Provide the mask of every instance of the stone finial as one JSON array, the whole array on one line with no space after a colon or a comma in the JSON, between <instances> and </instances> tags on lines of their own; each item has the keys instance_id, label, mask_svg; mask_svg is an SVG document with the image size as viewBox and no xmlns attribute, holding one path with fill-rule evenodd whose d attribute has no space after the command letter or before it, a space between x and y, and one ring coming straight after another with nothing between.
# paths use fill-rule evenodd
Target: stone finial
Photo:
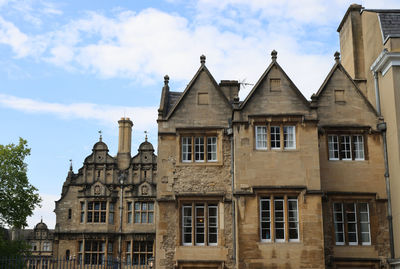
<instances>
[{"instance_id":1,"label":"stone finial","mask_svg":"<svg viewBox=\"0 0 400 269\"><path fill-rule=\"evenodd\" d=\"M148 135L147 137L148 132L146 131L144 131L145 135L145 140L147 143L148 139Z\"/></svg>"},{"instance_id":2,"label":"stone finial","mask_svg":"<svg viewBox=\"0 0 400 269\"><path fill-rule=\"evenodd\" d=\"M169 77L170 76L166 75L164 77L164 84L167 85L168 85L169 81Z\"/></svg>"},{"instance_id":3,"label":"stone finial","mask_svg":"<svg viewBox=\"0 0 400 269\"><path fill-rule=\"evenodd\" d=\"M277 51L275 50L274 49L271 53L271 57L272 61L276 61L277 57Z\"/></svg>"},{"instance_id":4,"label":"stone finial","mask_svg":"<svg viewBox=\"0 0 400 269\"><path fill-rule=\"evenodd\" d=\"M100 129L98 132L100 136L99 135L99 140L101 143L102 139L102 132Z\"/></svg>"},{"instance_id":5,"label":"stone finial","mask_svg":"<svg viewBox=\"0 0 400 269\"><path fill-rule=\"evenodd\" d=\"M72 160L73 159L68 160L70 161L70 172L72 172L73 171Z\"/></svg>"},{"instance_id":6,"label":"stone finial","mask_svg":"<svg viewBox=\"0 0 400 269\"><path fill-rule=\"evenodd\" d=\"M201 65L204 65L206 61L206 56L205 55L201 55L200 57L200 61Z\"/></svg>"},{"instance_id":7,"label":"stone finial","mask_svg":"<svg viewBox=\"0 0 400 269\"><path fill-rule=\"evenodd\" d=\"M340 54L337 50L334 54L334 58L337 64L338 63L340 62Z\"/></svg>"}]
</instances>

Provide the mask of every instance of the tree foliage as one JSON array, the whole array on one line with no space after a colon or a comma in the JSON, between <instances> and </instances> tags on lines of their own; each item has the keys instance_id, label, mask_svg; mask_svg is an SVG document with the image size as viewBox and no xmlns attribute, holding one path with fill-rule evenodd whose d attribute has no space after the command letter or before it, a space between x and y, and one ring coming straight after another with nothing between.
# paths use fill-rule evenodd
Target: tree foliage
<instances>
[{"instance_id":1,"label":"tree foliage","mask_svg":"<svg viewBox=\"0 0 400 269\"><path fill-rule=\"evenodd\" d=\"M0 226L8 226L16 228L21 228L27 225L26 221L27 217L32 215L34 209L41 201L41 199L36 188L29 183L27 175L27 165L24 161L26 156L30 155L30 150L27 146L27 141L21 138L20 137L18 145L12 144L4 145L0 145Z\"/></svg>"}]
</instances>

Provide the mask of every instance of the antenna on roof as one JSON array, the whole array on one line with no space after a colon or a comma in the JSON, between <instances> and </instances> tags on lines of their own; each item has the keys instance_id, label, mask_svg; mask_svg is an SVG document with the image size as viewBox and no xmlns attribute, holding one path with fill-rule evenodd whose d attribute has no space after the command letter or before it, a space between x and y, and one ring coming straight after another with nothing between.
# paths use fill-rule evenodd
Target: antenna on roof
<instances>
[{"instance_id":1,"label":"antenna on roof","mask_svg":"<svg viewBox=\"0 0 400 269\"><path fill-rule=\"evenodd\" d=\"M238 81L238 83L239 83L242 88L243 86L243 90L244 88L245 90L246 86L251 86L255 85L252 83L248 83L246 82L246 78L243 79Z\"/></svg>"}]
</instances>

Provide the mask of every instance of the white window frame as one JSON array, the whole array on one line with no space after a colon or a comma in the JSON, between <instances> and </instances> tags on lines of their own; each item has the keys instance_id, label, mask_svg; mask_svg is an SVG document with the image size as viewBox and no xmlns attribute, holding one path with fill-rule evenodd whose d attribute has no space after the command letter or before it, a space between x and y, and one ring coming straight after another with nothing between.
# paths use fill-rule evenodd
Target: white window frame
<instances>
[{"instance_id":1,"label":"white window frame","mask_svg":"<svg viewBox=\"0 0 400 269\"><path fill-rule=\"evenodd\" d=\"M343 160L352 160L352 139L351 135L341 135L340 148L340 154L343 154L345 157L341 159ZM349 153L349 158L348 156Z\"/></svg>"},{"instance_id":2,"label":"white window frame","mask_svg":"<svg viewBox=\"0 0 400 269\"><path fill-rule=\"evenodd\" d=\"M208 237L207 240L209 246L214 246L218 245L218 206L216 205L208 205L207 208L208 217L207 220L207 232L208 230L207 237ZM211 234L210 230L214 228L215 230L216 228L216 242L211 243L210 240L210 234ZM215 209L216 213L216 215L214 216L210 216L210 209ZM211 225L210 219L213 218L215 219L215 225Z\"/></svg>"},{"instance_id":3,"label":"white window frame","mask_svg":"<svg viewBox=\"0 0 400 269\"><path fill-rule=\"evenodd\" d=\"M364 136L362 135L355 135L353 136L354 150L355 160L365 160L364 140Z\"/></svg>"},{"instance_id":4,"label":"white window frame","mask_svg":"<svg viewBox=\"0 0 400 269\"><path fill-rule=\"evenodd\" d=\"M256 145L256 149L261 150L267 150L268 148L268 129L266 125L264 126L255 126L255 135Z\"/></svg>"},{"instance_id":5,"label":"white window frame","mask_svg":"<svg viewBox=\"0 0 400 269\"><path fill-rule=\"evenodd\" d=\"M191 246L193 243L193 209L192 204L188 205L183 205L182 208L182 244L185 246ZM185 228L190 228L190 238L190 242L186 242L185 239L185 234L189 234L189 233L185 233ZM185 213L185 208L191 209L190 210L190 216L186 216ZM191 219L190 220L190 224L186 225L185 224L185 218Z\"/></svg>"},{"instance_id":6,"label":"white window frame","mask_svg":"<svg viewBox=\"0 0 400 269\"><path fill-rule=\"evenodd\" d=\"M349 221L349 219L347 215L348 213L346 213L347 227L347 236L349 239L349 235L350 233L354 234L355 233L356 239L356 241L355 242L351 242L348 240L349 245L358 245L358 236L357 219L357 208L356 203L344 203L347 204L352 204L353 206L353 210L355 210L349 213L353 214L354 214L354 221ZM349 232L349 225L352 224L355 226L355 232L351 232Z\"/></svg>"},{"instance_id":7,"label":"white window frame","mask_svg":"<svg viewBox=\"0 0 400 269\"><path fill-rule=\"evenodd\" d=\"M182 162L192 162L192 137L190 136L184 136L186 137L182 137L182 149L181 147L182 155Z\"/></svg>"},{"instance_id":8,"label":"white window frame","mask_svg":"<svg viewBox=\"0 0 400 269\"><path fill-rule=\"evenodd\" d=\"M206 136L207 142L207 161L210 162L217 162L218 159L217 154L218 154L217 149L217 140L218 140L216 136L208 136L207 138ZM210 158L209 159L209 154L212 157Z\"/></svg>"},{"instance_id":9,"label":"white window frame","mask_svg":"<svg viewBox=\"0 0 400 269\"><path fill-rule=\"evenodd\" d=\"M339 160L340 158L339 141L339 137L336 135L328 135L328 146L329 160ZM335 157L335 152L337 155L337 157ZM336 138L336 142L335 140Z\"/></svg>"},{"instance_id":10,"label":"white window frame","mask_svg":"<svg viewBox=\"0 0 400 269\"><path fill-rule=\"evenodd\" d=\"M334 202L333 205L334 224L335 240L335 244L338 245L345 245L346 240L346 236L344 227L345 219L344 221L343 203L339 202ZM339 234L342 233L343 237L343 241L337 241L336 234ZM342 219L342 221L338 221L336 218L336 213L339 214L340 212ZM341 210L340 211L336 211L335 208L335 204L339 204L341 208ZM341 225L342 229L342 232L339 232L336 229L336 225Z\"/></svg>"},{"instance_id":11,"label":"white window frame","mask_svg":"<svg viewBox=\"0 0 400 269\"><path fill-rule=\"evenodd\" d=\"M197 162L205 162L205 145L205 137L203 136L195 136L194 139L194 161ZM201 159L201 154L204 157L202 158Z\"/></svg>"},{"instance_id":12,"label":"white window frame","mask_svg":"<svg viewBox=\"0 0 400 269\"><path fill-rule=\"evenodd\" d=\"M280 198L275 198L275 196L273 200L274 204L274 232L275 242L285 242L286 240L286 222L285 224L286 218L286 212L285 199L284 197ZM276 210L276 202L282 202L283 209L281 210L283 214L283 220L281 221L277 221L277 212L279 212L280 211ZM281 230L283 229L283 238L277 239L277 231L278 229ZM277 228L277 223L283 223L283 228Z\"/></svg>"},{"instance_id":13,"label":"white window frame","mask_svg":"<svg viewBox=\"0 0 400 269\"><path fill-rule=\"evenodd\" d=\"M270 134L271 148L272 150L276 150L281 149L281 132L280 134L281 126L279 125L271 125L269 129L270 129ZM273 146L273 142L274 144L279 143L279 147L275 146ZM278 136L278 139L276 139L276 136ZM278 130L278 132L275 131Z\"/></svg>"},{"instance_id":14,"label":"white window frame","mask_svg":"<svg viewBox=\"0 0 400 269\"><path fill-rule=\"evenodd\" d=\"M362 245L371 245L371 238L370 221L369 204L366 202L361 202L360 204L359 202L360 211L359 209L360 219L360 227L361 239ZM364 234L367 233L369 238L369 240L368 242L364 242L363 239L362 234ZM362 224L366 224L368 228L368 232L364 232L362 229ZM361 204L365 204L367 209L366 213L365 211L364 213L361 209ZM367 214L367 221L362 221L361 214Z\"/></svg>"},{"instance_id":15,"label":"white window frame","mask_svg":"<svg viewBox=\"0 0 400 269\"><path fill-rule=\"evenodd\" d=\"M296 130L295 126L291 125L285 125L287 126L283 126L284 138L284 149L296 149ZM292 142L293 142L293 146L287 146L288 143ZM291 132L289 131L290 129L291 131ZM291 137L292 139L289 138Z\"/></svg>"},{"instance_id":16,"label":"white window frame","mask_svg":"<svg viewBox=\"0 0 400 269\"><path fill-rule=\"evenodd\" d=\"M207 227L206 222L206 208L204 204L197 203L196 202L194 207L195 209L195 234L194 232L195 244L197 246L204 246L206 243L205 236ZM203 242L198 242L197 240L197 236L199 235L202 234ZM198 209L203 209L203 216L198 216ZM202 219L201 218L203 219L202 223L198 223L198 219ZM203 229L203 233L198 232L198 229Z\"/></svg>"},{"instance_id":17,"label":"white window frame","mask_svg":"<svg viewBox=\"0 0 400 269\"><path fill-rule=\"evenodd\" d=\"M261 242L271 242L272 240L272 232L271 213L272 215L271 208L271 199L269 198L260 198L260 236ZM263 228L263 223L268 224L269 224L269 228L264 228L265 230L269 230L269 232L270 238L263 238L263 232L262 234ZM263 212L268 212L269 214L269 219L267 216L266 220L263 220L262 215ZM268 208L264 209L263 208L262 204L264 203L262 202L268 202Z\"/></svg>"},{"instance_id":18,"label":"white window frame","mask_svg":"<svg viewBox=\"0 0 400 269\"><path fill-rule=\"evenodd\" d=\"M300 240L299 227L298 200L297 198L288 198L287 201L287 206L288 216L287 214L288 222L288 238L289 242L299 242ZM290 230L292 230L294 229L290 227L290 223L294 223L296 224L297 238L290 238ZM295 202L296 204L296 209L294 210L290 210L289 203L291 202ZM293 211L294 211L296 216L295 219L291 220L290 217L290 212Z\"/></svg>"}]
</instances>

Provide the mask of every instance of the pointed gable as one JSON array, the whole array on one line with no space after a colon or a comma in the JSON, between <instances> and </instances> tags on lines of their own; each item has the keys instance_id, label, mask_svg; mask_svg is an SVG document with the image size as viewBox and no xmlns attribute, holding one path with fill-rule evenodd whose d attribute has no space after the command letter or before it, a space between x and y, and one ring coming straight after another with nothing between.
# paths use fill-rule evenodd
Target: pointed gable
<instances>
[{"instance_id":1,"label":"pointed gable","mask_svg":"<svg viewBox=\"0 0 400 269\"><path fill-rule=\"evenodd\" d=\"M227 118L231 116L231 106L228 100L211 74L205 65L205 56L201 56L201 66L195 75L179 98L171 108L166 116L166 120L175 121L177 128L182 127L188 128L192 127L207 126L214 127L227 125Z\"/></svg>"},{"instance_id":2,"label":"pointed gable","mask_svg":"<svg viewBox=\"0 0 400 269\"><path fill-rule=\"evenodd\" d=\"M322 85L315 96L313 94L313 102L316 102L318 117L320 126L344 126L365 127L367 126L375 128L378 115L374 108L361 91L341 64L339 58L339 53L335 54L336 63L333 67Z\"/></svg>"},{"instance_id":3,"label":"pointed gable","mask_svg":"<svg viewBox=\"0 0 400 269\"><path fill-rule=\"evenodd\" d=\"M309 103L277 62L276 59L276 50L271 53L272 57L272 62L251 91L242 104L240 108L245 115L281 115L286 114L301 115L308 114L310 109L309 107Z\"/></svg>"}]
</instances>

